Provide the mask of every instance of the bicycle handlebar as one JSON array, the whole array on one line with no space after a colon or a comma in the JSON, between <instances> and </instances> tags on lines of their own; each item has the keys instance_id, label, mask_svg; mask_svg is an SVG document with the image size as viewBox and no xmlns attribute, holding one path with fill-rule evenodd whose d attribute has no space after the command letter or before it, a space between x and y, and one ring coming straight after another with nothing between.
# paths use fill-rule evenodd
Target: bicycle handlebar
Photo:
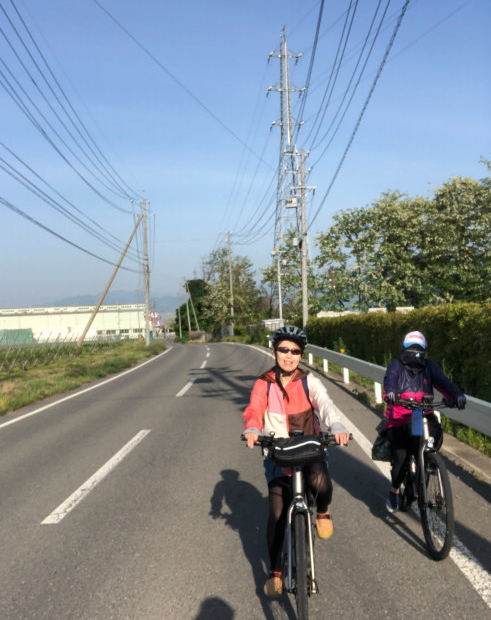
<instances>
[{"instance_id":1,"label":"bicycle handlebar","mask_svg":"<svg viewBox=\"0 0 491 620\"><path fill-rule=\"evenodd\" d=\"M435 409L446 408L452 408L455 406L452 399L451 400L443 398L441 401L435 402L433 401L433 397L423 397L422 401L417 401L413 399L404 399L400 398L400 395L396 395L395 401L393 404L401 406L413 410L422 408L428 410L435 411Z\"/></svg>"},{"instance_id":2,"label":"bicycle handlebar","mask_svg":"<svg viewBox=\"0 0 491 620\"><path fill-rule=\"evenodd\" d=\"M270 436L259 435L256 444L267 448L274 447L279 440L284 440L285 438ZM330 433L322 432L315 436L320 439L325 447L335 446L339 445L335 438L335 435ZM246 442L246 435L241 433L241 440ZM350 432L349 436L349 440L352 440L354 438Z\"/></svg>"}]
</instances>

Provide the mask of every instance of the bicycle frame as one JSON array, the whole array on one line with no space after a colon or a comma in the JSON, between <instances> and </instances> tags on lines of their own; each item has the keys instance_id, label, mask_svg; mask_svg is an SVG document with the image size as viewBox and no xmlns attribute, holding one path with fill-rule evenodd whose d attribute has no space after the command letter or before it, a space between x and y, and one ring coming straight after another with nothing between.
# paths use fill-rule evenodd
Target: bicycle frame
<instances>
[{"instance_id":1,"label":"bicycle frame","mask_svg":"<svg viewBox=\"0 0 491 620\"><path fill-rule=\"evenodd\" d=\"M427 504L427 493L426 482L424 473L425 469L424 460L424 454L429 448L429 441L430 437L428 427L428 422L425 416L423 419L423 434L419 437L417 458L416 463L416 480L421 482L421 486L420 487L424 496L420 499L425 507ZM433 411L438 418L439 423L440 421L440 416L438 411Z\"/></svg>"},{"instance_id":2,"label":"bicycle frame","mask_svg":"<svg viewBox=\"0 0 491 620\"><path fill-rule=\"evenodd\" d=\"M287 513L286 533L287 541L287 573L286 588L289 593L293 590L293 568L292 564L293 550L292 524L294 513L301 512L306 515L310 564L311 585L310 590L311 593L318 593L318 589L316 580L313 541L313 530L311 516L311 510L306 500L305 485L302 466L292 468L292 480L291 485L293 497Z\"/></svg>"}]
</instances>

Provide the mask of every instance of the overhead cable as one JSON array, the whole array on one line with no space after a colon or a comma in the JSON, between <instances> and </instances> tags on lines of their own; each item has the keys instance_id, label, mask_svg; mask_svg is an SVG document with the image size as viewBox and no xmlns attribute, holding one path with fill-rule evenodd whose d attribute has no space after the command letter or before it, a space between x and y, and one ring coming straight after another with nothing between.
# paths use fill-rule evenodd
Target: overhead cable
<instances>
[{"instance_id":1,"label":"overhead cable","mask_svg":"<svg viewBox=\"0 0 491 620\"><path fill-rule=\"evenodd\" d=\"M64 237L35 219L3 198L4 197L0 197L0 202L9 209L38 226L49 233L55 236L66 243L97 259L113 266L118 264L101 257ZM139 272L136 270L120 266L120 268L137 274Z\"/></svg>"},{"instance_id":2,"label":"overhead cable","mask_svg":"<svg viewBox=\"0 0 491 620\"><path fill-rule=\"evenodd\" d=\"M359 126L377 83L395 39L410 0L406 0L404 4L384 55L363 107L349 141L328 188L321 201L312 219L309 223L310 228L318 215L327 198L341 168L344 162L346 156L357 132Z\"/></svg>"}]
</instances>

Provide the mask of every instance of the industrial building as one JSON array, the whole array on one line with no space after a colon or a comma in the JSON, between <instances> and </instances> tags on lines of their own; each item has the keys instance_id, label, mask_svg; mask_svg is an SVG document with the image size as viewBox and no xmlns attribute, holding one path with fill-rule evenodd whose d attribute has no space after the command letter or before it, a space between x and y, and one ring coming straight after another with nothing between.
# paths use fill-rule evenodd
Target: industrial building
<instances>
[{"instance_id":1,"label":"industrial building","mask_svg":"<svg viewBox=\"0 0 491 620\"><path fill-rule=\"evenodd\" d=\"M65 306L57 307L5 308L0 310L0 344L7 339L12 340L15 332L27 342L75 341L81 336L96 306ZM122 305L104 305L100 307L84 340L90 340L112 338L136 339L145 335L145 304L124 304ZM158 331L161 327L157 313L152 312L150 317L152 322L150 329Z\"/></svg>"}]
</instances>

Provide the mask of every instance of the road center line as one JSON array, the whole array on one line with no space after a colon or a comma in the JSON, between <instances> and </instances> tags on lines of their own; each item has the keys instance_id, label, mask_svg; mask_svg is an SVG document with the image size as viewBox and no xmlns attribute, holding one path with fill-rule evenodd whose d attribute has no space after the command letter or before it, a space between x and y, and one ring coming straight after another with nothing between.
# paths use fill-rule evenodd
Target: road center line
<instances>
[{"instance_id":1,"label":"road center line","mask_svg":"<svg viewBox=\"0 0 491 620\"><path fill-rule=\"evenodd\" d=\"M188 391L195 381L195 379L191 379L176 395L176 397L180 397L182 396Z\"/></svg>"},{"instance_id":2,"label":"road center line","mask_svg":"<svg viewBox=\"0 0 491 620\"><path fill-rule=\"evenodd\" d=\"M151 430L142 430L119 451L105 464L47 517L40 524L57 524L79 503L94 489L96 485L130 453L144 438Z\"/></svg>"}]
</instances>

